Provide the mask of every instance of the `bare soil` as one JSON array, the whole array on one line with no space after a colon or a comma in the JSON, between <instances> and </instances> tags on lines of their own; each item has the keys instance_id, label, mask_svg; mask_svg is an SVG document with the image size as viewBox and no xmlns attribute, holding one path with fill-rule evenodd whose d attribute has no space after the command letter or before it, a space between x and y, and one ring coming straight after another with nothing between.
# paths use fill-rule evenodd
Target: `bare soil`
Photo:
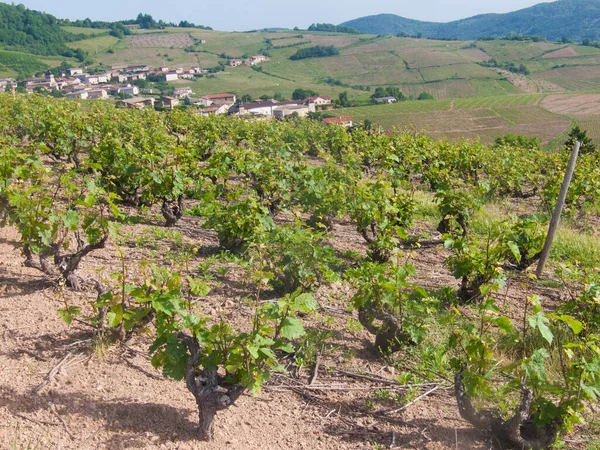
<instances>
[{"instance_id":1,"label":"bare soil","mask_svg":"<svg viewBox=\"0 0 600 450\"><path fill-rule=\"evenodd\" d=\"M158 34L136 35L131 36L129 42L129 47L165 47L184 48L194 44L193 40L188 33L174 33L172 34L163 34L165 35Z\"/></svg>"},{"instance_id":2,"label":"bare soil","mask_svg":"<svg viewBox=\"0 0 600 450\"><path fill-rule=\"evenodd\" d=\"M591 115L600 113L600 94L594 94L574 95L565 94L561 95L550 95L543 100L541 106L550 111L558 114L573 115L577 116L582 115Z\"/></svg>"},{"instance_id":3,"label":"bare soil","mask_svg":"<svg viewBox=\"0 0 600 450\"><path fill-rule=\"evenodd\" d=\"M563 88L551 82L544 80L533 80L524 75L514 73L504 69L496 68L496 72L503 76L512 84L519 89L530 94L537 93L550 92L563 91Z\"/></svg>"},{"instance_id":4,"label":"bare soil","mask_svg":"<svg viewBox=\"0 0 600 450\"><path fill-rule=\"evenodd\" d=\"M124 344L107 347L91 339L90 329L81 323L66 325L56 313L66 300L85 309L94 294L72 292L53 284L34 269L26 268L17 246L18 234L13 228L0 228L0 421L0 448L130 449L371 449L377 444L404 449L495 449L496 443L460 418L449 380L416 387L421 394L437 389L402 412L380 417L372 414L379 409L398 408L403 404L391 399L375 399L373 394L385 390L393 396L407 394L407 387L396 383L396 370L375 352L370 334L349 326L356 317L347 308L352 288L342 281L321 289L315 295L322 309L318 317L308 319L307 328L334 331L332 345L324 353L314 385L307 387L315 368L290 369L289 373L274 376L258 397L243 395L233 407L217 414L215 442L207 443L196 439L197 415L194 400L183 383L167 379L151 366L147 351L152 339L147 334L136 335ZM216 285L201 308L211 317L226 317L234 326L247 320L239 299L248 293L239 273L233 268ZM123 226L127 265L133 273L137 262L148 258L158 264L169 265L165 255L169 248L153 230L162 230L151 223ZM456 281L442 265L447 252L440 246L411 252L410 257L419 271L417 282L430 289L456 285ZM218 249L215 233L200 228L198 218L184 217L174 229L183 235L184 244L198 246L198 256L189 264L193 267ZM120 267L115 245L111 244L104 249L94 252L84 261L81 273L88 276L108 275ZM340 222L336 227L332 243L338 251L353 250L364 253L365 245L350 222ZM502 294L504 304L517 314L523 301L523 283L515 278ZM537 288L546 303L556 301L553 289ZM372 379L356 377L367 372Z\"/></svg>"},{"instance_id":5,"label":"bare soil","mask_svg":"<svg viewBox=\"0 0 600 450\"><path fill-rule=\"evenodd\" d=\"M543 55L543 58L552 58L573 57L580 56L580 55L576 50L571 47L565 47L567 48L560 49Z\"/></svg>"}]
</instances>

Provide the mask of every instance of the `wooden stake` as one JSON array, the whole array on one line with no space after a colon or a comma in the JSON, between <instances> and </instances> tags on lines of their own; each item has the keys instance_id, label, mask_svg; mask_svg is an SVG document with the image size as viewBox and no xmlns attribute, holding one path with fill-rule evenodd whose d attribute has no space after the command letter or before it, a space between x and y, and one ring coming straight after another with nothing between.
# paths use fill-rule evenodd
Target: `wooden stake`
<instances>
[{"instance_id":1,"label":"wooden stake","mask_svg":"<svg viewBox=\"0 0 600 450\"><path fill-rule=\"evenodd\" d=\"M549 230L547 236L536 271L536 275L539 279L543 272L545 264L546 264L556 231L558 226L568 190L571 182L580 148L580 142L576 141L567 167L561 189L551 221L549 226Z\"/></svg>"}]
</instances>

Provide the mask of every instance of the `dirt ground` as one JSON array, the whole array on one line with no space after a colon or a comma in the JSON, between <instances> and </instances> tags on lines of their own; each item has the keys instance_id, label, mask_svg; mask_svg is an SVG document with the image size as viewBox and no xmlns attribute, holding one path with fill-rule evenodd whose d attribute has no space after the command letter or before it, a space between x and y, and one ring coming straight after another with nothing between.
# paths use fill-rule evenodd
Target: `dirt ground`
<instances>
[{"instance_id":1,"label":"dirt ground","mask_svg":"<svg viewBox=\"0 0 600 450\"><path fill-rule=\"evenodd\" d=\"M511 72L505 69L495 68L496 72L503 76L512 84L519 89L527 93L533 94L538 93L562 91L565 90L554 83L544 80L533 80L524 75Z\"/></svg>"},{"instance_id":2,"label":"dirt ground","mask_svg":"<svg viewBox=\"0 0 600 450\"><path fill-rule=\"evenodd\" d=\"M591 115L600 113L600 94L588 94L578 95L561 94L557 95L551 95L547 97L542 101L541 106L554 113L572 115Z\"/></svg>"},{"instance_id":3,"label":"dirt ground","mask_svg":"<svg viewBox=\"0 0 600 450\"><path fill-rule=\"evenodd\" d=\"M233 407L217 413L214 443L196 440L197 412L193 398L183 383L167 379L151 366L147 351L152 339L146 335L136 335L124 344L105 347L91 340L90 329L80 323L66 325L56 313L66 299L85 308L93 293L74 293L52 285L35 270L25 267L17 245L18 236L14 228L0 228L0 423L0 448L5 449L279 449L496 449L496 443L460 418L449 380L416 386L420 394L431 393L400 412L380 417L372 413L381 408L399 408L402 404L389 399L369 404L375 393L385 390L393 395L406 393L407 387L395 381L395 371L374 350L371 337L363 330L355 331L348 326L354 315L343 302L351 289L340 281L315 295L328 321L309 323L307 328L327 326L335 335L332 347L324 353L314 385L307 386L314 372L312 368L304 368L301 372L275 375L257 398L244 394ZM454 285L455 280L442 265L446 251L439 247L419 250L413 257L422 284L427 287ZM245 292L231 271L231 278L213 289L204 307L207 313L235 318L241 313L237 300ZM214 233L200 229L197 219L185 216L175 229L183 234L185 242L200 245L198 262L218 246ZM111 272L118 267L114 244L95 252L84 261L81 273L88 276ZM349 222L336 226L334 246L340 250L365 250L360 237ZM147 249L132 244L127 253L127 264L133 267L137 261L154 256ZM505 301L519 303L523 296L517 281L504 292ZM134 238L151 226L139 224L122 228ZM552 290L540 290L545 301L552 301Z\"/></svg>"},{"instance_id":4,"label":"dirt ground","mask_svg":"<svg viewBox=\"0 0 600 450\"><path fill-rule=\"evenodd\" d=\"M565 47L567 48L560 49L543 55L543 58L552 58L571 57L580 56L580 55L574 48L570 47Z\"/></svg>"}]
</instances>

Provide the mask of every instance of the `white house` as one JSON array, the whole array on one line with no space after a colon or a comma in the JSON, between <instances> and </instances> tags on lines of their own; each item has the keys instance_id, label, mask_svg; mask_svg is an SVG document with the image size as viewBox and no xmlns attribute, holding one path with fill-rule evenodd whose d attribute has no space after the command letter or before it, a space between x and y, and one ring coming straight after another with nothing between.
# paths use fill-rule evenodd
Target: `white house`
<instances>
[{"instance_id":1,"label":"white house","mask_svg":"<svg viewBox=\"0 0 600 450\"><path fill-rule=\"evenodd\" d=\"M132 85L128 85L126 86L120 86L117 90L118 93L122 93L128 95L134 96L139 94L139 90L138 86Z\"/></svg>"},{"instance_id":2,"label":"white house","mask_svg":"<svg viewBox=\"0 0 600 450\"><path fill-rule=\"evenodd\" d=\"M306 117L311 110L308 105L291 105L287 106L276 107L273 111L273 115L277 118L283 118L292 116L295 114L299 117Z\"/></svg>"},{"instance_id":3,"label":"white house","mask_svg":"<svg viewBox=\"0 0 600 450\"><path fill-rule=\"evenodd\" d=\"M70 76L79 75L83 74L83 69L81 68L69 68L67 71Z\"/></svg>"},{"instance_id":4,"label":"white house","mask_svg":"<svg viewBox=\"0 0 600 450\"><path fill-rule=\"evenodd\" d=\"M100 99L105 100L109 98L109 96L106 90L104 89L91 89L87 91L88 95L87 99Z\"/></svg>"},{"instance_id":5,"label":"white house","mask_svg":"<svg viewBox=\"0 0 600 450\"><path fill-rule=\"evenodd\" d=\"M179 77L179 75L175 72L170 72L165 74L165 78L167 82L172 81L176 81Z\"/></svg>"},{"instance_id":6,"label":"white house","mask_svg":"<svg viewBox=\"0 0 600 450\"><path fill-rule=\"evenodd\" d=\"M179 98L188 97L192 94L193 94L192 89L191 87L183 87L179 88L175 88L173 94L174 96Z\"/></svg>"},{"instance_id":7,"label":"white house","mask_svg":"<svg viewBox=\"0 0 600 450\"><path fill-rule=\"evenodd\" d=\"M75 99L75 98L80 99L87 99L88 97L88 91L84 90L76 90L78 91L68 92L65 96L66 98Z\"/></svg>"},{"instance_id":8,"label":"white house","mask_svg":"<svg viewBox=\"0 0 600 450\"><path fill-rule=\"evenodd\" d=\"M374 100L378 103L384 103L389 104L396 103L397 101L397 99L395 97L391 96L386 96L388 97L383 97L375 98Z\"/></svg>"}]
</instances>

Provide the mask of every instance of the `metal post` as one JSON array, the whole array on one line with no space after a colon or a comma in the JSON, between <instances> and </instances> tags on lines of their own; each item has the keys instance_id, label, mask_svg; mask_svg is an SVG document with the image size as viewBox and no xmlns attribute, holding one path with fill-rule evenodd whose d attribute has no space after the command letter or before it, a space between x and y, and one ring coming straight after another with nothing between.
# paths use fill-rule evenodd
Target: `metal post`
<instances>
[{"instance_id":1,"label":"metal post","mask_svg":"<svg viewBox=\"0 0 600 450\"><path fill-rule=\"evenodd\" d=\"M566 170L564 178L554 212L549 226L549 230L547 236L536 271L536 276L539 278L542 274L549 255L550 251L564 205L575 167L580 148L580 142L576 141Z\"/></svg>"}]
</instances>

